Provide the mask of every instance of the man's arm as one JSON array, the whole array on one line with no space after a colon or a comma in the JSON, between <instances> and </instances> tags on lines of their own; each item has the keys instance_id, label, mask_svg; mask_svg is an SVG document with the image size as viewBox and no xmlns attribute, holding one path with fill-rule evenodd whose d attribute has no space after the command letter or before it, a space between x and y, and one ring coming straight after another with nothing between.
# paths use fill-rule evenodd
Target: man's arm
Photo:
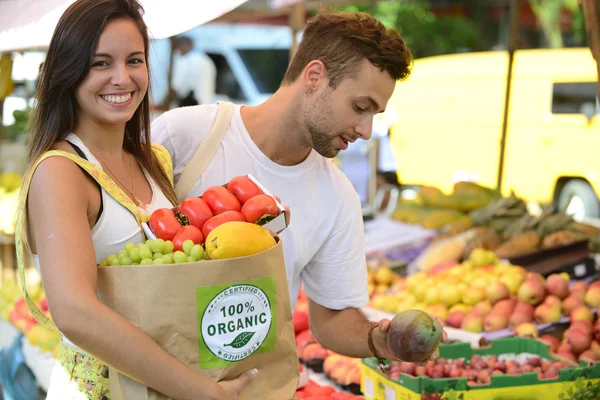
<instances>
[{"instance_id":1,"label":"man's arm","mask_svg":"<svg viewBox=\"0 0 600 400\"><path fill-rule=\"evenodd\" d=\"M309 299L309 320L311 331L319 343L326 348L342 355L359 358L375 357L369 346L368 337L369 330L374 327L372 335L373 345L379 356L388 359L399 360L388 348L387 341L387 335L391 322L387 319L383 319L378 322L370 322L359 309L349 308L342 310L334 310L324 307ZM440 356L437 348L429 360L435 360ZM439 317L435 317L439 325L443 328L443 322ZM446 341L447 335L443 330L442 341Z\"/></svg>"},{"instance_id":2,"label":"man's arm","mask_svg":"<svg viewBox=\"0 0 600 400\"><path fill-rule=\"evenodd\" d=\"M311 331L320 344L326 348L335 352L341 354L351 357L364 358L373 356L368 344L368 333L371 328L377 324L369 321L359 309L353 308L349 308L342 310L334 310L324 307L309 299L309 319Z\"/></svg>"}]
</instances>

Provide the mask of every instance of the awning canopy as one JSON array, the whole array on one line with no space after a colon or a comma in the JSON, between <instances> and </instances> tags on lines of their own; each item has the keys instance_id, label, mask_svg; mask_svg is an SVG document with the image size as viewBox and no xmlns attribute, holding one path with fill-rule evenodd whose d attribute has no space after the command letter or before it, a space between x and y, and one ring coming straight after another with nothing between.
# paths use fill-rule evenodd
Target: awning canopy
<instances>
[{"instance_id":1,"label":"awning canopy","mask_svg":"<svg viewBox=\"0 0 600 400\"><path fill-rule=\"evenodd\" d=\"M47 48L59 19L64 12L75 0L1 0L0 5L0 52L39 49ZM210 21L225 14L246 2L246 0L228 0L210 1L188 0L139 0L145 11L144 18L148 27L151 38L160 39L174 36Z\"/></svg>"}]
</instances>

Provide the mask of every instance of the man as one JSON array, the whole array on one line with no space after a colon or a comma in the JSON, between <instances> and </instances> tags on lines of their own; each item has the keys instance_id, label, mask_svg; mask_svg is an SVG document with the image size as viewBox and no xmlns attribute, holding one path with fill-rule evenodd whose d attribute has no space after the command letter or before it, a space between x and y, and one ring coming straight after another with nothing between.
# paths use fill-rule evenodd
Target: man
<instances>
[{"instance_id":1,"label":"man","mask_svg":"<svg viewBox=\"0 0 600 400\"><path fill-rule=\"evenodd\" d=\"M212 103L215 92L216 78L216 66L210 57L204 53L193 50L193 42L188 36L182 36L175 39L175 49L178 54L173 64L172 85L174 93L180 107L201 104L208 104Z\"/></svg>"},{"instance_id":2,"label":"man","mask_svg":"<svg viewBox=\"0 0 600 400\"><path fill-rule=\"evenodd\" d=\"M361 206L358 196L348 179L329 161L356 139L369 140L374 115L383 111L395 87L396 80L405 78L409 75L412 56L404 41L395 31L386 29L379 21L366 14L337 14L323 13L307 24L302 41L277 92L263 104L255 107L236 106L229 128L216 154L190 194L196 196L212 185L221 185L237 175L252 174L273 193L277 193L292 210L292 222L282 235L289 288L293 308L302 282L309 299L310 328L319 342L328 349L353 357L379 356L393 358L387 347L386 339L389 319L376 324L368 321L358 308L368 304L367 276ZM214 124L218 105L171 109L152 123L152 140L165 146L173 157L175 181Z\"/></svg>"}]
</instances>

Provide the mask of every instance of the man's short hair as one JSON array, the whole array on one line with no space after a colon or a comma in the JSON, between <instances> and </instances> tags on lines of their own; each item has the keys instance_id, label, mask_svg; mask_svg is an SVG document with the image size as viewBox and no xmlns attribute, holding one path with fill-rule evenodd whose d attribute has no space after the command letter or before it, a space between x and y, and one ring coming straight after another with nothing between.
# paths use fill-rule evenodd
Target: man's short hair
<instances>
[{"instance_id":1,"label":"man's short hair","mask_svg":"<svg viewBox=\"0 0 600 400\"><path fill-rule=\"evenodd\" d=\"M283 80L282 85L290 84L298 78L306 66L313 60L319 60L323 62L326 68L330 86L335 89L342 80L356 73L361 63L366 59L382 70L386 70L396 80L403 80L409 76L413 60L412 55L407 45L400 35L393 29L387 28L379 21L367 13L338 13L322 12L306 24L301 42L296 53L291 61Z\"/></svg>"}]
</instances>

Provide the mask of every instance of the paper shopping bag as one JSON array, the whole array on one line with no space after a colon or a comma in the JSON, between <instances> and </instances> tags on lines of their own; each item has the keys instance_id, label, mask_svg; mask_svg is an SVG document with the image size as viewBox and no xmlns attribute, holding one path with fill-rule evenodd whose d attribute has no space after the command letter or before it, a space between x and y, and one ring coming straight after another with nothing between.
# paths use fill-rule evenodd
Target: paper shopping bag
<instances>
[{"instance_id":1,"label":"paper shopping bag","mask_svg":"<svg viewBox=\"0 0 600 400\"><path fill-rule=\"evenodd\" d=\"M258 368L258 376L241 394L241 399L292 399L298 384L299 374L291 307L281 241L277 240L276 245L266 251L247 257L219 260L210 260L181 264L137 266L108 266L98 268L98 288L101 301L153 338L162 347L181 362L195 369L215 382L232 379L253 368ZM129 400L166 399L168 398L114 370L109 370L110 400Z\"/></svg>"}]
</instances>

